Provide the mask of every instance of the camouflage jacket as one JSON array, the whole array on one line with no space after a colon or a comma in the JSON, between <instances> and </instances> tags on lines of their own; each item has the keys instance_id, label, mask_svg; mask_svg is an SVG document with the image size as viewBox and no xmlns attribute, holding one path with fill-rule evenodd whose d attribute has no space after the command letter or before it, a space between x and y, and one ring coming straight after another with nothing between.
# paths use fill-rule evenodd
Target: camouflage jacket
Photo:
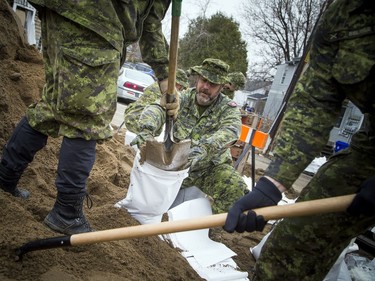
<instances>
[{"instance_id":1,"label":"camouflage jacket","mask_svg":"<svg viewBox=\"0 0 375 281\"><path fill-rule=\"evenodd\" d=\"M224 89L223 88L222 93L228 97L233 100L235 92L236 91L232 91L229 89Z\"/></svg>"},{"instance_id":2,"label":"camouflage jacket","mask_svg":"<svg viewBox=\"0 0 375 281\"><path fill-rule=\"evenodd\" d=\"M232 159L230 154L229 147L235 143L239 137L241 126L240 112L235 103L221 93L215 102L209 106L201 116L199 117L198 108L195 102L196 91L195 87L181 92L180 97L180 109L177 120L175 122L173 133L175 140L191 139L193 148L197 146L204 149L207 154L205 158L196 165L195 170L201 170L202 173L214 165L225 163L232 164ZM145 108L141 116L141 131L147 130L154 133L163 126L165 119L165 112L159 105L153 104Z\"/></svg>"},{"instance_id":3,"label":"camouflage jacket","mask_svg":"<svg viewBox=\"0 0 375 281\"><path fill-rule=\"evenodd\" d=\"M375 34L374 30L375 22L374 6L372 1L360 0L335 0L323 15L312 44L310 64L297 84L288 104L280 130L280 134L275 145L274 153L275 157L265 173L281 182L286 188L290 188L294 182L305 168L320 152L328 141L329 134L339 115L344 99L349 99L365 114L366 118L364 129L355 134L351 141L351 148L361 151L366 155L375 155L375 91L374 87L375 75Z\"/></svg>"},{"instance_id":4,"label":"camouflage jacket","mask_svg":"<svg viewBox=\"0 0 375 281\"><path fill-rule=\"evenodd\" d=\"M102 0L98 1L88 0L75 1L69 0L30 0L29 2L39 7L45 7L93 31L102 37L121 53L124 60L126 56L126 47L139 40L143 61L149 64L153 69L158 78L164 78L168 76L167 65L168 67L168 47L162 31L162 26L161 22L170 4L171 0L118 0L106 1Z\"/></svg>"},{"instance_id":5,"label":"camouflage jacket","mask_svg":"<svg viewBox=\"0 0 375 281\"><path fill-rule=\"evenodd\" d=\"M156 82L145 88L143 95L135 102L129 104L125 110L124 115L124 120L126 128L130 131L137 134L141 133L139 119L144 108L149 105L155 102L157 103L161 97L161 93L158 82ZM154 133L157 135L162 131Z\"/></svg>"}]
</instances>

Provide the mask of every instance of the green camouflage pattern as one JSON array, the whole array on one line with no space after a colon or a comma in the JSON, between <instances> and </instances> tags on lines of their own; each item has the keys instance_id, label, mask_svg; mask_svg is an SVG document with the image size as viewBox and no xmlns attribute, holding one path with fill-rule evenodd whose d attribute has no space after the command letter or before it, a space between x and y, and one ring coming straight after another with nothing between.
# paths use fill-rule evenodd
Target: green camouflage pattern
<instances>
[{"instance_id":1,"label":"green camouflage pattern","mask_svg":"<svg viewBox=\"0 0 375 281\"><path fill-rule=\"evenodd\" d=\"M147 105L154 103L158 103L161 97L161 93L158 82L156 82L151 85L145 88L143 95L136 101L128 105L124 113L124 122L126 129L138 135L141 131L139 119L143 111ZM155 135L160 135L161 129L157 132L155 132Z\"/></svg>"},{"instance_id":2,"label":"green camouflage pattern","mask_svg":"<svg viewBox=\"0 0 375 281\"><path fill-rule=\"evenodd\" d=\"M43 52L45 64L46 83L42 92L41 100L28 108L27 117L31 126L37 130L52 137L63 136L71 138L79 138L99 140L111 137L112 133L110 123L115 112L117 99L116 92L116 83L118 76L118 70L120 66L120 53L95 33L79 26L51 11L47 10L42 20Z\"/></svg>"},{"instance_id":3,"label":"green camouflage pattern","mask_svg":"<svg viewBox=\"0 0 375 281\"><path fill-rule=\"evenodd\" d=\"M110 124L116 109L116 83L118 76L118 71L126 55L126 47L132 43L139 40L143 60L151 66L158 78L168 77L168 47L161 28L161 22L169 6L170 1L92 1L86 0L78 1L53 0L49 1L33 0L31 3L37 6L42 17L42 26L43 54L45 61L46 82L40 102L31 105L27 113L30 125L39 131L54 137L61 135L66 137L102 140L113 136Z\"/></svg>"},{"instance_id":4,"label":"green camouflage pattern","mask_svg":"<svg viewBox=\"0 0 375 281\"><path fill-rule=\"evenodd\" d=\"M259 259L256 264L256 280L268 281L275 280L323 280L326 275L344 249L348 246L351 239L366 231L370 227L375 225L375 217L353 217L344 213L328 214L290 219L283 219L274 229L264 245ZM297 202L356 193L359 186L364 180L375 174L375 160L368 157L361 152L350 148L339 152L320 168L318 172L303 190Z\"/></svg>"},{"instance_id":5,"label":"green camouflage pattern","mask_svg":"<svg viewBox=\"0 0 375 281\"><path fill-rule=\"evenodd\" d=\"M246 79L244 75L240 72L231 72L233 73L229 73L227 77L228 83L230 83L233 87L234 85L234 90L232 90L226 87L223 88L222 93L232 99L234 98L235 91L242 89L245 85Z\"/></svg>"},{"instance_id":6,"label":"green camouflage pattern","mask_svg":"<svg viewBox=\"0 0 375 281\"><path fill-rule=\"evenodd\" d=\"M162 31L161 21L165 16L171 1L169 0L135 0L131 1L127 0L123 1L85 0L76 1L68 0L29 0L30 3L40 7L44 7L79 25L83 29L88 29L95 33L113 46L118 51L122 53L122 64L126 56L126 47L133 43L139 41L143 61L150 65L155 72L156 77L160 78L164 78L168 76L168 46Z\"/></svg>"},{"instance_id":7,"label":"green camouflage pattern","mask_svg":"<svg viewBox=\"0 0 375 281\"><path fill-rule=\"evenodd\" d=\"M203 62L201 66L197 66L191 67L191 72L192 74L197 73L204 78L210 82L216 84L224 84L228 82L227 77L228 72L229 68L229 65L222 61L222 60L210 58L206 58Z\"/></svg>"},{"instance_id":8,"label":"green camouflage pattern","mask_svg":"<svg viewBox=\"0 0 375 281\"><path fill-rule=\"evenodd\" d=\"M223 94L229 98L233 100L235 91L231 91L231 90L227 88L223 88L222 91Z\"/></svg>"},{"instance_id":9,"label":"green camouflage pattern","mask_svg":"<svg viewBox=\"0 0 375 281\"><path fill-rule=\"evenodd\" d=\"M228 79L229 83L235 86L235 91L236 91L243 88L245 85L246 79L242 72L233 72L228 74Z\"/></svg>"},{"instance_id":10,"label":"green camouflage pattern","mask_svg":"<svg viewBox=\"0 0 375 281\"><path fill-rule=\"evenodd\" d=\"M322 20L317 31L315 42L312 47L310 64L298 83L289 101L280 130L280 135L277 140L274 151L275 157L266 173L281 182L285 187L289 188L305 168L320 152L327 143L330 131L340 114L342 103L345 98L349 99L364 113L368 113L370 122L364 132L360 132L352 138L351 146L358 150L362 150L370 155L375 155L375 145L373 116L375 111L374 85L375 83L373 67L375 63L375 33L368 33L367 29L375 25L374 14L365 15L355 14L351 18L347 16L348 11L354 11L363 1L356 1L339 1L331 5L338 10L329 9L326 13L326 18ZM349 30L346 36L340 39L335 39L342 30ZM350 30L363 31L363 37L356 33L351 37Z\"/></svg>"},{"instance_id":11,"label":"green camouflage pattern","mask_svg":"<svg viewBox=\"0 0 375 281\"><path fill-rule=\"evenodd\" d=\"M190 169L188 178L185 179L182 185L183 188L195 185L210 196L215 200L212 207L215 212L222 212L227 211L234 201L243 195L246 184L240 174L234 169L229 148L238 140L241 127L241 122L240 113L235 103L220 93L217 100L207 108L201 116L195 103L196 89L192 88L181 92L180 97L180 111L174 125L173 136L176 141L190 139L192 143L192 150L197 146L205 151L207 155L193 167ZM158 104L151 104L145 108L140 118L140 128L141 132L148 131L155 136L157 131L163 126L165 119L165 112Z\"/></svg>"},{"instance_id":12,"label":"green camouflage pattern","mask_svg":"<svg viewBox=\"0 0 375 281\"><path fill-rule=\"evenodd\" d=\"M374 92L375 34L373 30L375 23L374 7L370 1L352 0L335 0L322 17L311 50L311 63L298 83L288 105L274 151L275 157L265 173L281 182L285 187L289 188L305 168L319 153L327 142L330 131L340 113L342 102L346 98L352 101L365 115L363 128L353 136L350 147L332 156L319 170L310 182L303 190L298 201L303 201L356 193L362 182L375 174L375 99ZM266 242L256 266L256 280L322 280L337 258L353 237L357 236L375 224L375 217L352 217L344 213L287 219L280 222Z\"/></svg>"},{"instance_id":13,"label":"green camouflage pattern","mask_svg":"<svg viewBox=\"0 0 375 281\"><path fill-rule=\"evenodd\" d=\"M182 185L182 188L186 188L192 186L197 186L206 194L210 196L213 200L212 209L213 213L223 213L227 212L234 202L244 195L244 192L247 186L242 177L234 168L232 164L223 163L225 164L214 165L208 170L207 168L201 176L194 175L196 173L190 173L188 178L185 179Z\"/></svg>"},{"instance_id":14,"label":"green camouflage pattern","mask_svg":"<svg viewBox=\"0 0 375 281\"><path fill-rule=\"evenodd\" d=\"M155 103L159 103L161 96L161 92L157 81L151 85L145 88L143 93L140 98L136 101L128 105L124 113L124 123L126 128L130 131L137 134L141 133L139 119L142 112L146 106ZM189 84L188 83L188 79L186 73L182 69L178 69L176 73L176 83L182 85L184 88L188 88ZM161 129L154 134L156 135L160 135Z\"/></svg>"},{"instance_id":15,"label":"green camouflage pattern","mask_svg":"<svg viewBox=\"0 0 375 281\"><path fill-rule=\"evenodd\" d=\"M187 74L183 69L177 69L176 74L176 83L179 84L185 89L189 88L189 82Z\"/></svg>"}]
</instances>

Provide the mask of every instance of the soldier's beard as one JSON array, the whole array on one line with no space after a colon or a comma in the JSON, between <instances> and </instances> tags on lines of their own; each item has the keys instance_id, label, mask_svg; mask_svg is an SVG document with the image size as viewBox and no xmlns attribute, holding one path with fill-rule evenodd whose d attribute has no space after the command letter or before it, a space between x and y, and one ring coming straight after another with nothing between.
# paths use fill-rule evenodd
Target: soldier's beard
<instances>
[{"instance_id":1,"label":"soldier's beard","mask_svg":"<svg viewBox=\"0 0 375 281\"><path fill-rule=\"evenodd\" d=\"M198 105L203 106L208 106L210 105L217 99L219 92L214 94L211 94L204 91L199 91L201 92L197 92L196 97L196 101Z\"/></svg>"}]
</instances>

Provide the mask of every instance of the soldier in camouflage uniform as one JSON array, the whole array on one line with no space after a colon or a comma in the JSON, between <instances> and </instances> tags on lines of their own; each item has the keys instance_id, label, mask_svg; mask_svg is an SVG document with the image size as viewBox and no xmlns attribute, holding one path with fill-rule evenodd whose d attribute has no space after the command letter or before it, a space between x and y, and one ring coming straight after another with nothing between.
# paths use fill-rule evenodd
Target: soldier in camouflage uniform
<instances>
[{"instance_id":1,"label":"soldier in camouflage uniform","mask_svg":"<svg viewBox=\"0 0 375 281\"><path fill-rule=\"evenodd\" d=\"M17 184L23 172L32 160L36 152L43 148L46 144L48 136L56 137L63 136L56 179L57 195L55 205L43 222L53 230L69 235L92 230L82 211L87 179L95 161L96 143L110 138L112 134L110 123L116 109L116 84L119 70L126 56L126 47L139 40L143 60L153 67L162 89L166 89L168 72L168 53L166 41L162 33L161 22L170 4L170 0L126 1L99 1L85 0L81 1L61 0L50 1L38 0L29 0L37 7L42 23L43 54L45 61L46 83L43 90L41 100L28 108L26 115L17 126L4 149L0 165L0 188L15 196L27 199L29 192L18 188Z\"/></svg>"},{"instance_id":2,"label":"soldier in camouflage uniform","mask_svg":"<svg viewBox=\"0 0 375 281\"><path fill-rule=\"evenodd\" d=\"M375 65L375 14L373 0L336 0L327 9L318 25L312 46L310 64L297 84L295 90L288 103L274 152L275 156L265 173L265 177L261 178L253 191L242 198L230 209L225 228L228 232L263 230L265 221L250 210L249 215L242 215L241 211L277 204L281 197L281 193L290 187L309 163L320 153L327 142L330 131L339 116L343 101L348 98L365 114L363 128L353 136L350 147L332 156L319 170L301 193L298 202L357 193L354 200L345 212L286 219L282 220L272 232L263 248L256 265L256 280L322 280L351 239L357 236L375 224Z\"/></svg>"},{"instance_id":3,"label":"soldier in camouflage uniform","mask_svg":"<svg viewBox=\"0 0 375 281\"><path fill-rule=\"evenodd\" d=\"M198 75L196 87L180 92L180 111L174 125L173 137L177 141L191 139L191 152L189 158L190 167L189 175L182 184L182 188L196 186L213 199L212 208L214 212L222 212L227 210L232 203L243 195L246 188L246 184L240 174L234 169L229 148L238 140L241 127L240 112L235 103L220 92L227 81L226 78L229 66L220 59L205 59L201 66L191 67L192 73ZM141 146L148 139L154 137L156 132L163 126L165 119L164 110L155 103L145 108L140 118L140 125L141 131L132 143Z\"/></svg>"},{"instance_id":4,"label":"soldier in camouflage uniform","mask_svg":"<svg viewBox=\"0 0 375 281\"><path fill-rule=\"evenodd\" d=\"M159 86L157 82L145 88L143 95L135 102L129 104L125 110L124 115L124 122L126 129L136 134L140 133L139 122L139 118L142 112L146 106L152 103L160 100L161 94ZM189 87L188 79L187 75L184 70L178 69L176 72L176 87L177 91L181 91ZM162 127L156 135L159 135L161 133Z\"/></svg>"},{"instance_id":5,"label":"soldier in camouflage uniform","mask_svg":"<svg viewBox=\"0 0 375 281\"><path fill-rule=\"evenodd\" d=\"M228 74L228 83L225 84L223 89L223 93L231 99L235 98L234 97L234 92L244 88L246 80L245 76L240 72L233 72Z\"/></svg>"}]
</instances>

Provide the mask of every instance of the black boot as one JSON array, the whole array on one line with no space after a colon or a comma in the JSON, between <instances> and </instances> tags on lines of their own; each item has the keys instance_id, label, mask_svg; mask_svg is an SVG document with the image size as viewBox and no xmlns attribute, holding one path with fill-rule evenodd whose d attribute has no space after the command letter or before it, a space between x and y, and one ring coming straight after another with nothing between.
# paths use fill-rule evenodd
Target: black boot
<instances>
[{"instance_id":1,"label":"black boot","mask_svg":"<svg viewBox=\"0 0 375 281\"><path fill-rule=\"evenodd\" d=\"M91 232L92 230L88 222L83 213L83 202L85 197L85 193L71 194L67 194L59 192L55 203L53 209L49 213L44 220L45 225L46 225L54 231L68 235L70 235L87 232Z\"/></svg>"},{"instance_id":2,"label":"black boot","mask_svg":"<svg viewBox=\"0 0 375 281\"><path fill-rule=\"evenodd\" d=\"M19 197L23 199L27 199L29 196L29 191L22 189L18 188L17 185L21 175L20 174L10 170L5 167L0 162L0 188L6 192L10 193L11 194L16 197Z\"/></svg>"}]
</instances>

